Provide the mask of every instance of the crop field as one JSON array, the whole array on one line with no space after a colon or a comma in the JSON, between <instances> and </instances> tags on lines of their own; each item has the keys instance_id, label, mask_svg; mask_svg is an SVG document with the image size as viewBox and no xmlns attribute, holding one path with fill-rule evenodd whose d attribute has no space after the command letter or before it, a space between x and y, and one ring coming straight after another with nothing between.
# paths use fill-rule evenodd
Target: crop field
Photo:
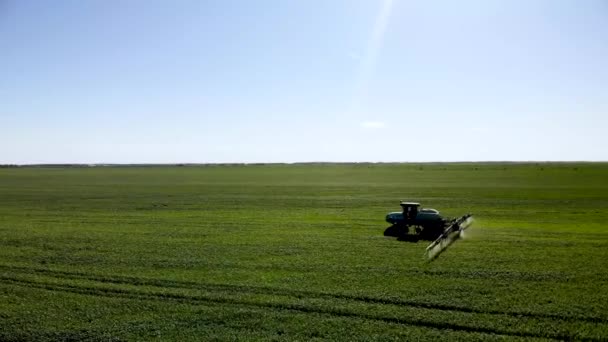
<instances>
[{"instance_id":1,"label":"crop field","mask_svg":"<svg viewBox=\"0 0 608 342\"><path fill-rule=\"evenodd\" d=\"M0 341L86 340L101 341L142 340L424 340L608 340L608 163L550 164L462 163L458 164L340 164L111 167L29 167L0 169ZM411 243L383 236L386 212L400 210L399 200L417 201L450 217L473 213L476 220L465 236L431 263L422 258L428 242Z\"/></svg>"}]
</instances>

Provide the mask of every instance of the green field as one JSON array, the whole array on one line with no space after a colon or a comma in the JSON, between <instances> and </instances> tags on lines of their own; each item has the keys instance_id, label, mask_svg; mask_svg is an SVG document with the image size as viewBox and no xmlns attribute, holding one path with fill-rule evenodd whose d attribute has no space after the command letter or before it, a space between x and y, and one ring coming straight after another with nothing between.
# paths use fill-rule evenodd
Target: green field
<instances>
[{"instance_id":1,"label":"green field","mask_svg":"<svg viewBox=\"0 0 608 342\"><path fill-rule=\"evenodd\" d=\"M0 341L39 340L248 340L375 339L379 340L608 339L608 164L460 164L249 165L237 166L49 168L0 168ZM422 257L427 243L402 242L383 236L385 213L398 210L401 199L418 201L451 217L471 212L477 219L464 240L458 241L431 264Z\"/></svg>"}]
</instances>

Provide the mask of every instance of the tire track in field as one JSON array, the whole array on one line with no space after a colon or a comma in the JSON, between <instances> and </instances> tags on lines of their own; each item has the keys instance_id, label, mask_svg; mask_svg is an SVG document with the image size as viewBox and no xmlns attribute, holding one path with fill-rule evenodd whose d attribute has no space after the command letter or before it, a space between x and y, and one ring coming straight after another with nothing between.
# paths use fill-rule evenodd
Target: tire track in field
<instances>
[{"instance_id":1,"label":"tire track in field","mask_svg":"<svg viewBox=\"0 0 608 342\"><path fill-rule=\"evenodd\" d=\"M209 297L170 293L158 293L133 290L80 286L65 284L55 284L21 279L4 276L0 276L3 281L23 287L53 291L110 298L121 298L135 300L148 300L173 301L188 304L224 304L291 311L329 315L331 316L367 320L395 324L406 325L443 330L452 330L470 333L477 333L518 337L541 338L559 340L572 340L574 336L558 333L549 333L545 334L521 331L510 331L497 328L475 327L453 323L435 322L422 319L410 318L385 317L337 308L326 308L300 304L286 303L259 302L250 300L227 298L213 298ZM590 338L586 340L594 341L599 340Z\"/></svg>"},{"instance_id":2,"label":"tire track in field","mask_svg":"<svg viewBox=\"0 0 608 342\"><path fill-rule=\"evenodd\" d=\"M470 333L477 333L521 337L546 338L558 340L571 340L572 336L561 334L545 334L478 327L473 327L452 323L440 323L412 318L383 317L340 309L330 309L298 304L263 302L248 300L224 298L211 298L203 296L198 296L170 293L154 293L131 290L54 284L7 277L0 277L4 281L24 287L93 296L111 298L121 298L135 300L167 300L190 304L194 303L201 304L225 304L293 311L308 313L323 314L333 316L376 321L380 322L415 326L443 330L452 330Z\"/></svg>"},{"instance_id":3,"label":"tire track in field","mask_svg":"<svg viewBox=\"0 0 608 342\"><path fill-rule=\"evenodd\" d=\"M0 269L8 270L23 273L38 273L62 279L79 279L111 284L121 284L137 286L150 286L179 289L206 290L211 292L244 293L266 295L279 295L297 298L335 299L372 304L384 304L443 311L452 311L464 313L496 315L503 315L518 318L547 319L565 321L577 321L593 323L608 323L607 319L601 317L565 315L546 313L520 312L512 312L487 309L481 309L452 305L420 302L395 298L385 298L335 293L318 292L303 290L291 290L273 287L217 284L194 282L132 277L128 276L100 276L79 272L57 271L45 269L0 265Z\"/></svg>"}]
</instances>

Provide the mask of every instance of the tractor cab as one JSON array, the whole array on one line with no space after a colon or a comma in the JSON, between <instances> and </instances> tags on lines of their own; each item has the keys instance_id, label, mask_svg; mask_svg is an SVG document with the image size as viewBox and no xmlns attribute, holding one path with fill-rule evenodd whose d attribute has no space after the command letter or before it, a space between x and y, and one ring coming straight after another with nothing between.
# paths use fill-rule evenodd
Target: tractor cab
<instances>
[{"instance_id":1,"label":"tractor cab","mask_svg":"<svg viewBox=\"0 0 608 342\"><path fill-rule=\"evenodd\" d=\"M413 220L417 217L420 205L419 203L411 202L407 202L401 201L400 206L402 207L403 217L405 219L409 221Z\"/></svg>"}]
</instances>

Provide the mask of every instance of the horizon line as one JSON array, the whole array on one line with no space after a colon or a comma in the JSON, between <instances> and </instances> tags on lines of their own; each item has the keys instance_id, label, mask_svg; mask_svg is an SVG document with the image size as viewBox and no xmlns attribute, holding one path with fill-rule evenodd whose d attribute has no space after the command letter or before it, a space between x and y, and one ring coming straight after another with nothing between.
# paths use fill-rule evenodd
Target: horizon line
<instances>
[{"instance_id":1,"label":"horizon line","mask_svg":"<svg viewBox=\"0 0 608 342\"><path fill-rule=\"evenodd\" d=\"M274 165L333 165L337 164L341 165L354 164L451 164L565 164L586 163L591 164L595 163L599 164L604 163L608 163L608 160L513 160L491 161L486 160L468 161L461 161L315 161L293 162L222 162L194 163L187 162L185 163L141 163L28 163L24 164L14 163L0 163L0 168L19 167L126 167L149 166L175 166L179 167L198 166L251 166Z\"/></svg>"}]
</instances>

